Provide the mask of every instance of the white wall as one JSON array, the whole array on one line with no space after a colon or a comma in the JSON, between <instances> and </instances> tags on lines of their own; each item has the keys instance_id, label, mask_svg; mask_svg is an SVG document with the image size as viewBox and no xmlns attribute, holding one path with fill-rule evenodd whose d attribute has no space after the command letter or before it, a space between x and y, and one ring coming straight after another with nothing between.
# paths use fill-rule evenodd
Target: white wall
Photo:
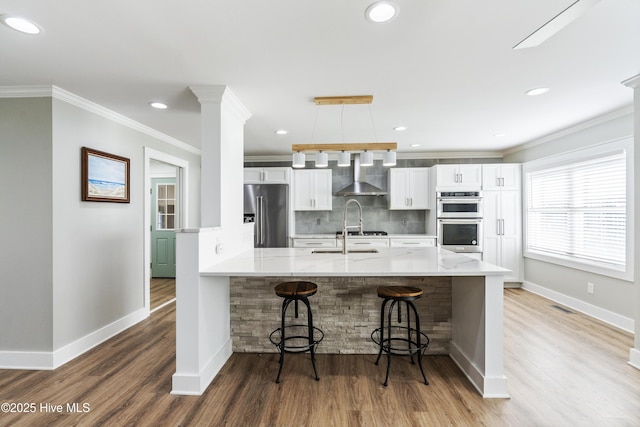
<instances>
[{"instance_id":1,"label":"white wall","mask_svg":"<svg viewBox=\"0 0 640 427\"><path fill-rule=\"evenodd\" d=\"M71 347L65 354L81 351L93 341L86 337L95 336L100 339L125 319L139 318L144 312L144 146L189 161L189 224L199 226L200 157L101 114L54 97L48 98L0 99L0 114L2 118L0 162L3 181L13 186L3 186L3 200L15 200L16 210L2 223L8 226L8 239L1 239L0 248L3 260L0 270L4 290L6 284L12 289L7 298L0 298L0 357L3 351L40 351L53 353ZM81 157L80 152L82 145L128 158L131 162L131 203L115 203L82 202L80 192ZM12 124L6 133L5 116Z\"/></svg>"},{"instance_id":2,"label":"white wall","mask_svg":"<svg viewBox=\"0 0 640 427\"><path fill-rule=\"evenodd\" d=\"M579 309L592 306L591 314L604 318L610 314L612 316L603 320L611 321L618 316L626 319L617 318L628 325L617 325L628 328L629 324L635 317L635 286L633 282L616 279L536 260L525 258L524 269L525 288L528 283L544 288L540 290L550 296L561 295L565 302ZM627 108L531 143L511 152L503 158L505 162L526 162L632 136L634 123L632 109ZM587 282L595 283L595 294L587 294Z\"/></svg>"}]
</instances>

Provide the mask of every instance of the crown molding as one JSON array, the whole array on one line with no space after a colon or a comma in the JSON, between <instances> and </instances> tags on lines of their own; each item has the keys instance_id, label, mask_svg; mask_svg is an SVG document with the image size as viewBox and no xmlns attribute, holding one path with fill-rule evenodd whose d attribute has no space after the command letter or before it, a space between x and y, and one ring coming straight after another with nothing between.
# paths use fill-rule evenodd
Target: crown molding
<instances>
[{"instance_id":1,"label":"crown molding","mask_svg":"<svg viewBox=\"0 0 640 427\"><path fill-rule=\"evenodd\" d=\"M621 83L626 86L632 88L636 88L640 87L640 74L639 74L622 81Z\"/></svg>"},{"instance_id":2,"label":"crown molding","mask_svg":"<svg viewBox=\"0 0 640 427\"><path fill-rule=\"evenodd\" d=\"M51 97L75 106L84 110L98 115L112 121L140 132L167 143L183 150L197 155L201 155L201 150L188 144L149 127L122 115L81 97L56 86L0 86L0 98L20 98Z\"/></svg>"},{"instance_id":3,"label":"crown molding","mask_svg":"<svg viewBox=\"0 0 640 427\"><path fill-rule=\"evenodd\" d=\"M624 116L633 114L633 105L628 106L580 123L575 125L550 134L537 139L508 149L503 152L504 156L509 155L532 148L534 147L589 128Z\"/></svg>"}]
</instances>

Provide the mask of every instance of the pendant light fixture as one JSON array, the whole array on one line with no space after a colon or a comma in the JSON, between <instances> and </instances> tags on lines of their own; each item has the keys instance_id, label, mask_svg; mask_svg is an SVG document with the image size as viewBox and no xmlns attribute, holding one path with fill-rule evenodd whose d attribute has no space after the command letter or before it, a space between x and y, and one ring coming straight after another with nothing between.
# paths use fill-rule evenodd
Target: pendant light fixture
<instances>
[{"instance_id":1,"label":"pendant light fixture","mask_svg":"<svg viewBox=\"0 0 640 427\"><path fill-rule=\"evenodd\" d=\"M370 151L365 150L360 156L360 166L364 167L373 166L373 153Z\"/></svg>"},{"instance_id":2,"label":"pendant light fixture","mask_svg":"<svg viewBox=\"0 0 640 427\"><path fill-rule=\"evenodd\" d=\"M320 151L316 156L315 163L315 167L320 168L328 167L328 154L324 152Z\"/></svg>"},{"instance_id":3,"label":"pendant light fixture","mask_svg":"<svg viewBox=\"0 0 640 427\"><path fill-rule=\"evenodd\" d=\"M383 151L383 166L396 166L396 157L397 143L393 142L349 143L344 143L344 131L342 127L342 114L341 116L342 143L320 144L292 144L293 157L291 165L295 168L305 168L305 152L318 152L315 156L315 167L321 168L328 167L328 155L325 151L337 152L337 167L351 167L351 152L359 153L356 159L359 167L373 166L374 162L373 150ZM315 97L314 101L317 107L324 105L342 105L343 114L345 105L354 104L371 104L373 100L373 95L362 95L358 96ZM374 138L377 142L377 135L375 129L372 111L369 105L369 112ZM316 115L313 126L311 141L313 142L316 129L319 108L316 108Z\"/></svg>"},{"instance_id":4,"label":"pendant light fixture","mask_svg":"<svg viewBox=\"0 0 640 427\"><path fill-rule=\"evenodd\" d=\"M293 154L292 165L293 168L304 168L305 166L305 154L301 152L298 151Z\"/></svg>"},{"instance_id":5,"label":"pendant light fixture","mask_svg":"<svg viewBox=\"0 0 640 427\"><path fill-rule=\"evenodd\" d=\"M338 155L338 159L337 164L340 167L349 167L351 163L351 157L350 153L345 151L341 151Z\"/></svg>"},{"instance_id":6,"label":"pendant light fixture","mask_svg":"<svg viewBox=\"0 0 640 427\"><path fill-rule=\"evenodd\" d=\"M395 166L396 164L396 153L395 151L387 150L387 151L383 153L383 166Z\"/></svg>"}]
</instances>

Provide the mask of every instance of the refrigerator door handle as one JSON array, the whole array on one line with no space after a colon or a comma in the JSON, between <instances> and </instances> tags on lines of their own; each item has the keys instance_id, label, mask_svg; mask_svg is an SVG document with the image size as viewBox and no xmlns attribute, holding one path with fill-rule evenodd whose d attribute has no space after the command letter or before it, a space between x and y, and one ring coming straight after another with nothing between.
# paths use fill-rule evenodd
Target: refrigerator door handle
<instances>
[{"instance_id":1,"label":"refrigerator door handle","mask_svg":"<svg viewBox=\"0 0 640 427\"><path fill-rule=\"evenodd\" d=\"M259 200L260 224L261 224L260 229L260 245L263 246L264 244L264 223L265 219L264 204L264 197L260 195Z\"/></svg>"},{"instance_id":2,"label":"refrigerator door handle","mask_svg":"<svg viewBox=\"0 0 640 427\"><path fill-rule=\"evenodd\" d=\"M255 200L256 200L255 205L256 209L255 214L254 244L257 248L259 246L260 242L261 221L260 220L260 197L256 197Z\"/></svg>"}]
</instances>

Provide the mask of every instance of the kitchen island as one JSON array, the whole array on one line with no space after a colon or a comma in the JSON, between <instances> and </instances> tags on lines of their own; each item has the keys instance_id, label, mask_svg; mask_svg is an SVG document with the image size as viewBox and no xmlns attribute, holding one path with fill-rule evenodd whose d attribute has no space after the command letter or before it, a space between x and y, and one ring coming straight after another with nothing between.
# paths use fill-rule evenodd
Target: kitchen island
<instances>
[{"instance_id":1,"label":"kitchen island","mask_svg":"<svg viewBox=\"0 0 640 427\"><path fill-rule=\"evenodd\" d=\"M201 394L232 353L230 302L230 288L233 278L279 277L286 278L378 278L382 277L431 278L449 278L451 290L451 340L448 350L450 356L484 397L508 398L507 382L503 369L503 277L508 270L461 255L433 247L421 248L379 248L377 253L315 253L310 249L253 249L200 269L182 282L178 280L177 299L177 329L176 372L173 377L173 394ZM200 265L195 259L194 266Z\"/></svg>"}]
</instances>

